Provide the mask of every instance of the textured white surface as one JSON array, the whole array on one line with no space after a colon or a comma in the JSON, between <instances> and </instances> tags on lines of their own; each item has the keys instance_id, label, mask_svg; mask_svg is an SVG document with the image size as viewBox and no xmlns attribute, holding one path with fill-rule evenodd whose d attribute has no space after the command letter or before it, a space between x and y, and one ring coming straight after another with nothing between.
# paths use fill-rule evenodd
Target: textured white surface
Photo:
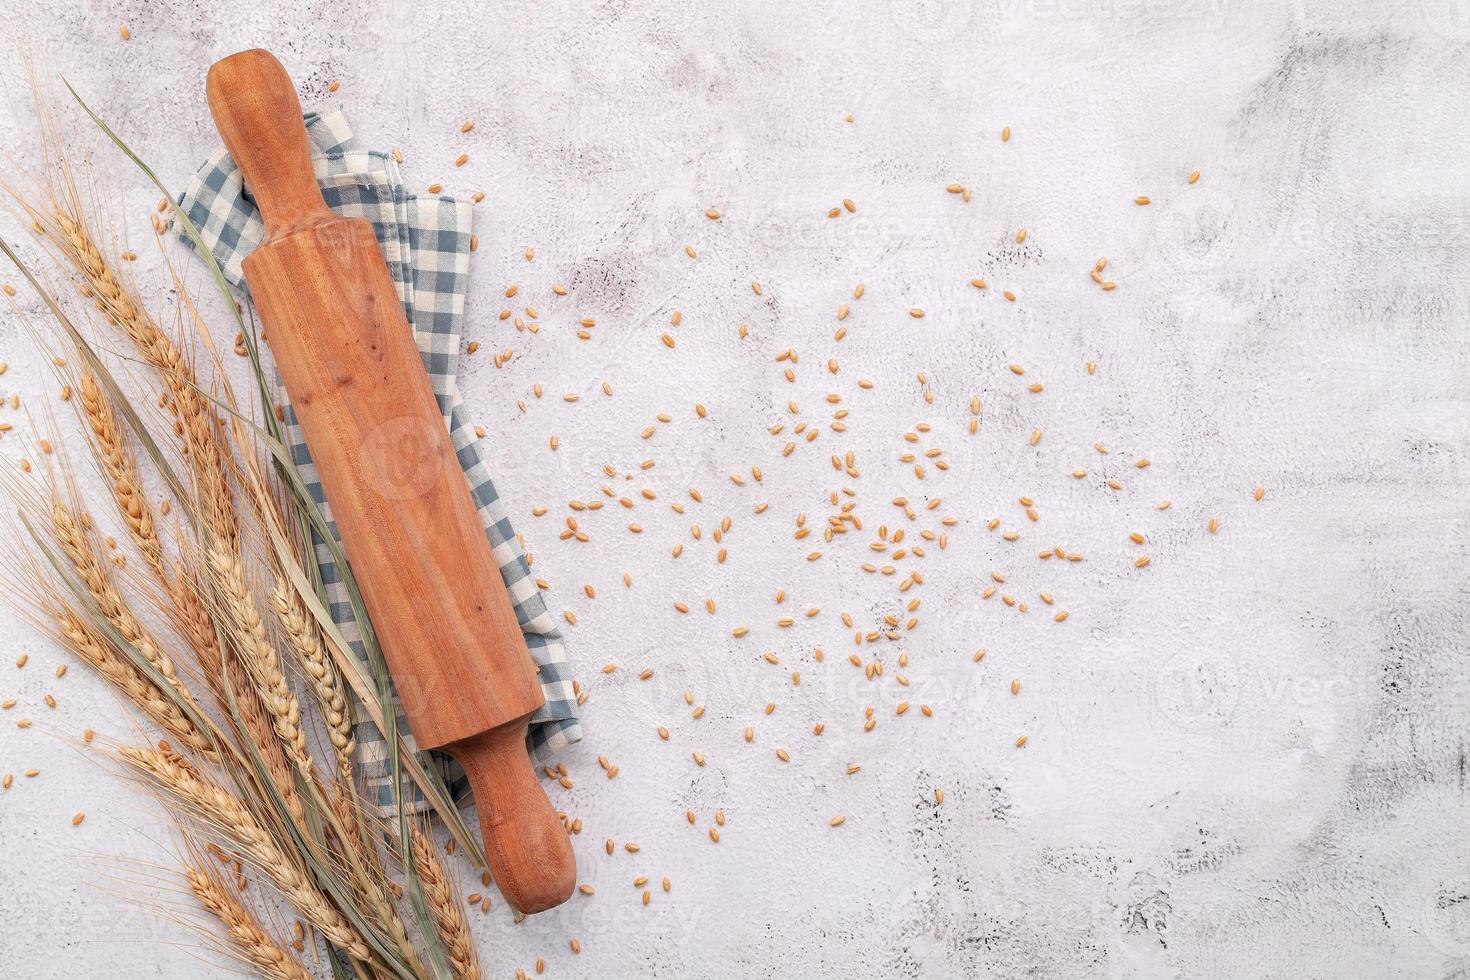
<instances>
[{"instance_id":1,"label":"textured white surface","mask_svg":"<svg viewBox=\"0 0 1470 980\"><path fill-rule=\"evenodd\" d=\"M1458 976L1470 966L1470 844L1466 844L1467 532L1466 91L1470 11L1462 2L1035 0L718 3L539 0L411 5L22 0L8 22L48 69L64 72L175 186L215 142L201 86L210 61L255 43L277 51L312 107L339 100L371 144L403 146L412 181L483 190L464 393L493 440L492 470L559 608L576 610L570 651L587 686L587 741L565 757L577 786L552 798L584 820L579 875L598 892L516 926L503 906L474 917L491 977L547 959L547 976ZM139 905L188 907L171 879L172 843L147 799L70 742L84 725L127 736L123 712L83 669L55 680L58 655L8 611L0 630L32 663L0 680L0 695L21 698L0 729L0 769L42 768L0 797L0 959L8 976L182 977L226 972L181 924ZM948 549L900 560L892 578L862 572L880 524L916 534L952 514ZM0 315L3 388L46 403L46 369L11 313ZM604 463L659 499L578 515L590 543L558 541L567 499L600 499ZM859 651L884 660L884 680L864 681L842 611L869 630L917 596L917 627ZM819 530L847 485L865 529L825 544L792 540L798 513ZM117 216L138 230L155 195L112 154L99 170L127 192ZM7 148L30 141L20 67L8 66ZM544 324L534 337L495 318L513 281ZM951 467L918 480L899 454L933 445ZM979 598L994 569L1030 613ZM642 872L675 884L644 908L630 880ZM1104 295L1086 275L1104 253L1119 289ZM944 498L911 524L889 500ZM781 457L793 424L804 418L822 434ZM710 533L729 514L728 562L717 565ZM1147 533L1151 567L1134 569L1130 530ZM1087 554L1080 565L1036 560L1054 544ZM850 412L845 433L829 431L831 391ZM1045 588L1072 617L1057 625L1035 598ZM851 451L861 478L835 473L829 455ZM984 398L979 435L965 433L969 398ZM765 478L737 488L727 475L755 464ZM1023 535L1011 545L985 526L992 516ZM718 845L705 836L717 807L729 817ZM156 264L145 258L139 276L162 299ZM846 340L832 339L842 302L852 305ZM575 339L578 316L597 319L592 342ZM914 568L925 582L901 596L896 585ZM774 357L796 349L794 384ZM943 190L953 180L973 188L969 204ZM607 857L604 838L643 846ZM858 212L825 217L846 196ZM1036 525L1015 501L1036 497Z\"/></svg>"}]
</instances>

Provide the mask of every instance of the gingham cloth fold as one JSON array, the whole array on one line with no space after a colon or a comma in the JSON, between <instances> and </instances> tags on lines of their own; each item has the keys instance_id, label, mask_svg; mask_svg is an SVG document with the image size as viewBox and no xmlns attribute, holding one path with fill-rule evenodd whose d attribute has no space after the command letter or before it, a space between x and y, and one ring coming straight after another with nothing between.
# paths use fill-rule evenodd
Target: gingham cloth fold
<instances>
[{"instance_id":1,"label":"gingham cloth fold","mask_svg":"<svg viewBox=\"0 0 1470 980\"><path fill-rule=\"evenodd\" d=\"M528 740L533 757L543 765L556 752L582 737L563 639L537 588L462 409L456 379L469 261L471 210L469 203L442 196L420 196L406 193L396 162L389 154L359 149L343 114L336 112L305 116L316 175L327 205L343 215L370 220L407 316L531 654L537 665L547 704L531 718ZM263 238L262 221L231 157L221 148L198 170L179 199L181 207L198 228L230 282L244 290L242 261ZM357 713L357 771L379 806L389 811L396 801L381 731ZM313 543L331 614L359 659L367 659L347 593L328 544L316 537ZM276 397L285 410L285 438L300 473L335 537L336 528L294 411L278 381ZM441 753L419 752L420 760L442 773L457 802L466 798L469 786L457 764ZM406 802L416 812L428 807L418 787L409 783ZM409 731L400 707L398 715L400 730Z\"/></svg>"}]
</instances>

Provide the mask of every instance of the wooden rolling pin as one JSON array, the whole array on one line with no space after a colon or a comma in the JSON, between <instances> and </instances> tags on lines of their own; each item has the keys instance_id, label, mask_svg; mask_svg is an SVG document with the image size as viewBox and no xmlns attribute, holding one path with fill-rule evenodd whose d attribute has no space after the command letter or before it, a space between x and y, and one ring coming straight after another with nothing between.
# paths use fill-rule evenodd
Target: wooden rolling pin
<instances>
[{"instance_id":1,"label":"wooden rolling pin","mask_svg":"<svg viewBox=\"0 0 1470 980\"><path fill-rule=\"evenodd\" d=\"M490 871L509 904L527 914L566 901L575 885L575 863L569 840L534 771L526 746L528 718L545 703L537 675L401 304L369 221L342 217L327 209L314 176L300 104L288 74L272 54L255 48L218 61L208 72L207 95L212 116L260 211L265 227L265 240L244 262L245 275L279 370L303 429L345 548L417 742L452 754L466 769L476 798Z\"/></svg>"}]
</instances>

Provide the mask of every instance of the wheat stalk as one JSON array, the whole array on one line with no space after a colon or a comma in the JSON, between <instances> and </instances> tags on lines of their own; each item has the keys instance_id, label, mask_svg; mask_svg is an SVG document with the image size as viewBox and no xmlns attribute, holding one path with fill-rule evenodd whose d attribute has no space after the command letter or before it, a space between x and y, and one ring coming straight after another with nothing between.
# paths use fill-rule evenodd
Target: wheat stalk
<instances>
[{"instance_id":1,"label":"wheat stalk","mask_svg":"<svg viewBox=\"0 0 1470 980\"><path fill-rule=\"evenodd\" d=\"M220 702L224 704L224 689L221 683L223 675L224 655L214 621L204 603L199 582L181 562L175 565L173 578L167 585L172 605L172 620L193 650L206 679Z\"/></svg>"},{"instance_id":2,"label":"wheat stalk","mask_svg":"<svg viewBox=\"0 0 1470 980\"><path fill-rule=\"evenodd\" d=\"M281 794L293 818L300 822L304 820L304 807L281 743L253 682L249 682L233 651L227 653L221 646L216 624L201 595L197 578L182 564L177 564L170 585L174 622L193 650L218 704L226 714L238 715L239 722L258 749L273 783ZM231 712L231 693L234 697L235 712Z\"/></svg>"},{"instance_id":3,"label":"wheat stalk","mask_svg":"<svg viewBox=\"0 0 1470 980\"><path fill-rule=\"evenodd\" d=\"M312 884L299 862L262 826L242 800L204 778L191 767L155 749L124 746L118 749L122 759L141 773L147 775L196 816L208 823L236 845L242 855L269 877L283 896L332 943L355 959L366 962L372 955L368 944L331 902Z\"/></svg>"},{"instance_id":4,"label":"wheat stalk","mask_svg":"<svg viewBox=\"0 0 1470 980\"><path fill-rule=\"evenodd\" d=\"M238 523L229 482L226 455L220 446L216 419L198 388L193 368L185 356L142 306L132 291L127 288L91 237L84 221L61 201L52 202L56 224L37 222L43 233L56 242L62 252L85 279L88 294L110 323L122 329L147 363L162 374L169 396L169 407L182 430L185 447L209 524L222 538L234 542L238 536Z\"/></svg>"},{"instance_id":5,"label":"wheat stalk","mask_svg":"<svg viewBox=\"0 0 1470 980\"><path fill-rule=\"evenodd\" d=\"M246 586L243 563L237 553L215 546L208 551L208 561L226 613L234 629L235 646L259 693L277 734L292 760L305 772L310 772L311 761L301 723L299 702L287 681L279 654L269 637L252 593Z\"/></svg>"},{"instance_id":6,"label":"wheat stalk","mask_svg":"<svg viewBox=\"0 0 1470 980\"><path fill-rule=\"evenodd\" d=\"M65 645L121 692L181 744L207 757L213 758L217 755L210 741L172 699L145 677L96 630L72 609L64 604L57 606L54 612L59 636Z\"/></svg>"},{"instance_id":7,"label":"wheat stalk","mask_svg":"<svg viewBox=\"0 0 1470 980\"><path fill-rule=\"evenodd\" d=\"M173 663L128 606L106 564L98 556L88 532L87 521L53 494L51 509L51 521L55 538L105 618L127 642L136 648L145 658L192 707L198 705L184 682L178 678Z\"/></svg>"},{"instance_id":8,"label":"wheat stalk","mask_svg":"<svg viewBox=\"0 0 1470 980\"><path fill-rule=\"evenodd\" d=\"M386 885L387 879L377 849L368 838L369 831L361 820L360 802L354 789L352 768L350 760L341 765L339 771L339 791L333 799L333 805L346 839L342 842L350 863L350 877L355 891L370 915L394 943L410 967L418 974L424 973L421 961Z\"/></svg>"},{"instance_id":9,"label":"wheat stalk","mask_svg":"<svg viewBox=\"0 0 1470 980\"><path fill-rule=\"evenodd\" d=\"M271 605L287 639L287 644L295 655L317 697L331 742L340 762L350 763L355 744L350 713L340 678L325 649L319 627L303 606L297 593L284 578L277 576L270 597Z\"/></svg>"},{"instance_id":10,"label":"wheat stalk","mask_svg":"<svg viewBox=\"0 0 1470 980\"><path fill-rule=\"evenodd\" d=\"M304 823L305 809L293 775L293 766L287 759L284 748L256 686L249 677L247 669L238 660L233 649L227 652L221 648L216 625L199 594L197 581L180 565L175 570L173 597L177 623L193 647L222 711L235 718L258 751L271 781L279 792L292 817L299 823Z\"/></svg>"},{"instance_id":11,"label":"wheat stalk","mask_svg":"<svg viewBox=\"0 0 1470 980\"><path fill-rule=\"evenodd\" d=\"M276 727L247 668L237 656L237 646L233 644L228 651L222 648L216 623L200 594L197 579L181 564L176 566L171 593L175 613L174 620L193 649L221 709L237 721L259 753L272 783L280 793L292 817L299 823L304 823L305 809L292 772L298 768L288 760Z\"/></svg>"},{"instance_id":12,"label":"wheat stalk","mask_svg":"<svg viewBox=\"0 0 1470 980\"><path fill-rule=\"evenodd\" d=\"M296 767L288 760L285 747L277 735L277 731L256 687L245 674L245 670L232 655L221 666L221 678L233 693L240 724L248 738L259 752L272 783L276 787L293 819L301 826L305 826L305 807L293 776ZM224 704L228 711L228 698Z\"/></svg>"},{"instance_id":13,"label":"wheat stalk","mask_svg":"<svg viewBox=\"0 0 1470 980\"><path fill-rule=\"evenodd\" d=\"M482 973L475 944L462 911L458 896L439 857L432 841L414 825L410 825L414 865L437 930L442 940L457 980L480 980Z\"/></svg>"},{"instance_id":14,"label":"wheat stalk","mask_svg":"<svg viewBox=\"0 0 1470 980\"><path fill-rule=\"evenodd\" d=\"M248 908L213 873L198 867L185 867L184 874L188 885L203 906L224 924L234 950L272 980L311 980L310 976L295 958L279 945Z\"/></svg>"},{"instance_id":15,"label":"wheat stalk","mask_svg":"<svg viewBox=\"0 0 1470 980\"><path fill-rule=\"evenodd\" d=\"M311 567L308 512L293 512L300 526L289 526L280 501L312 506L297 484L288 479L290 498L267 470L249 417L271 410L267 387L252 355L263 403L241 408L186 283L173 275L183 324L167 332L143 303L123 264L96 233L88 197L72 175L58 131L49 131L45 188L31 205L0 177L53 247L55 260L152 372L166 413L140 412L49 292L2 242L0 247L42 296L79 355L80 367L66 369L89 447L143 559L157 582L172 629L156 634L140 619L149 583L116 571L73 488L36 499L29 527L50 525L60 556L36 539L53 563L33 563L42 609L66 643L167 732L175 747L122 749L124 764L154 785L187 840L202 830L273 885L326 940L345 954L345 974L371 978L439 975L443 971L478 980L482 973L453 884L426 830L414 829L414 862L401 869L414 898L408 907L386 869L402 852L385 842L383 825L361 804L352 775L352 702L382 677L357 674L296 566ZM205 909L223 925L231 951L266 975L301 980L310 974L238 889L195 851L183 859L185 881ZM287 678L296 660L321 709L338 779L324 779L311 757L299 700ZM189 519L162 542L168 505L150 507L139 466L154 462ZM226 722L219 724L197 707L182 681L196 665ZM173 428L186 479L180 482L154 440L161 422ZM206 344L214 361L196 365L194 342ZM150 177L154 176L94 114L97 122ZM262 576L255 575L257 542L266 545ZM280 434L269 415L267 433Z\"/></svg>"},{"instance_id":16,"label":"wheat stalk","mask_svg":"<svg viewBox=\"0 0 1470 980\"><path fill-rule=\"evenodd\" d=\"M151 508L142 492L142 483L136 461L125 441L113 406L99 387L95 375L88 369L81 373L77 388L80 405L94 437L94 449L107 475L115 501L124 517L134 541L149 566L162 577L164 569L161 543L158 537Z\"/></svg>"}]
</instances>

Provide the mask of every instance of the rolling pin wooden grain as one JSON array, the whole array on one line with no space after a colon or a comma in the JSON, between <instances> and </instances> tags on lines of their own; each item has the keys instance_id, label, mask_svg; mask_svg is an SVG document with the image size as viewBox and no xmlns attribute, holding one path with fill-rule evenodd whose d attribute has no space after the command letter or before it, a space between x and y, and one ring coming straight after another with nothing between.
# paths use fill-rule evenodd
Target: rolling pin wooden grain
<instances>
[{"instance_id":1,"label":"rolling pin wooden grain","mask_svg":"<svg viewBox=\"0 0 1470 980\"><path fill-rule=\"evenodd\" d=\"M575 885L575 861L566 832L539 782L525 747L528 719L545 702L538 678L401 304L369 221L341 217L327 208L314 176L299 102L287 72L271 54L258 48L224 58L209 69L206 92L212 116L264 219L265 239L244 261L245 276L340 532L342 542L419 746L447 751L464 766L476 799L491 873L508 902L526 914L566 901Z\"/></svg>"}]
</instances>

